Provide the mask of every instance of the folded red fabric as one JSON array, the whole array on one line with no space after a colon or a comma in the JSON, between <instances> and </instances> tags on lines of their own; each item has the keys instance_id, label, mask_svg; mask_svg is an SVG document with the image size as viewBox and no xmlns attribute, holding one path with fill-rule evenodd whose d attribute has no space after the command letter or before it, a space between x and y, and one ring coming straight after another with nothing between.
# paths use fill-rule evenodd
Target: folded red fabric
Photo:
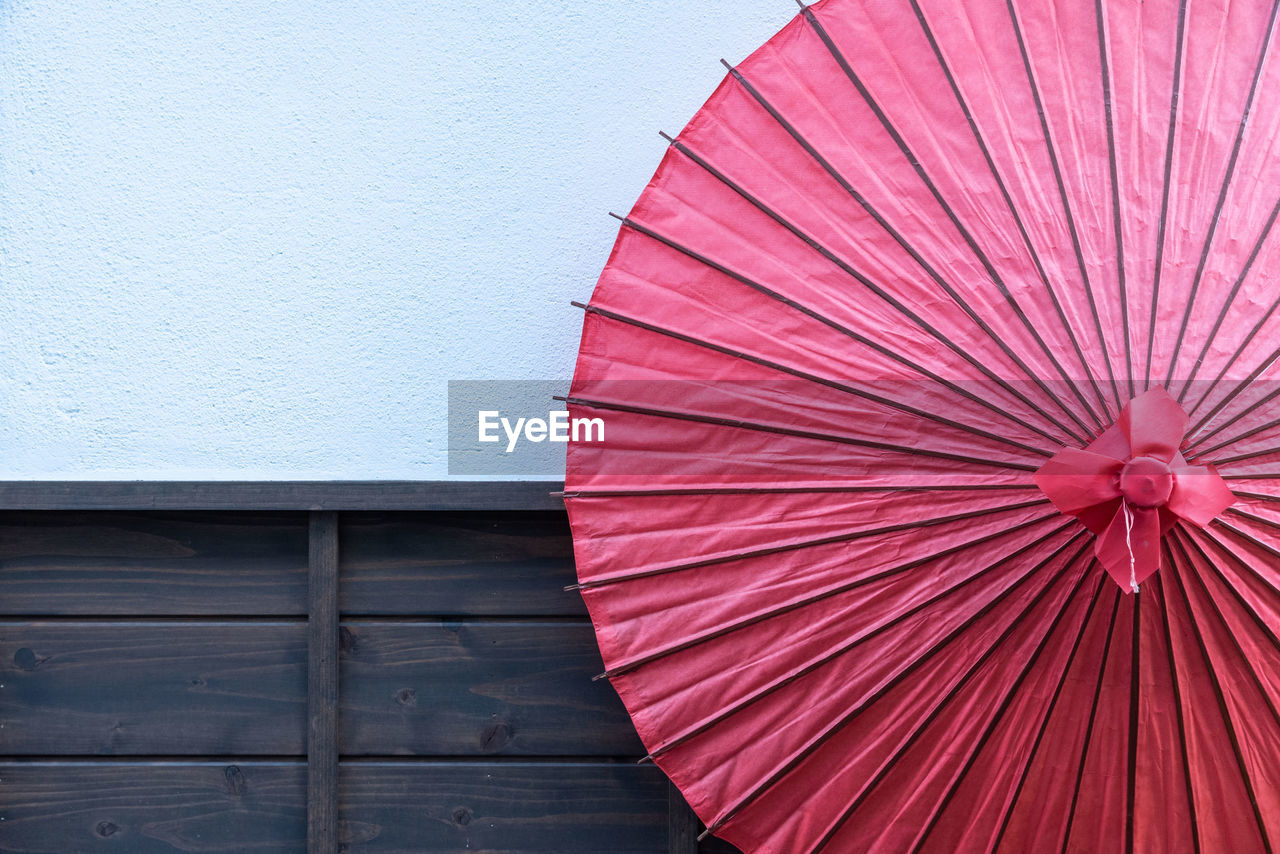
<instances>
[{"instance_id":1,"label":"folded red fabric","mask_svg":"<svg viewBox=\"0 0 1280 854\"><path fill-rule=\"evenodd\" d=\"M1163 387L1157 386L1128 401L1116 422L1083 449L1064 447L1034 474L1036 484L1062 513L1079 518L1097 537L1094 553L1107 571L1124 588L1135 591L1140 583L1160 568L1160 538L1180 519L1202 528L1236 500L1212 466L1189 464L1179 450L1188 424L1188 415Z\"/></svg>"}]
</instances>

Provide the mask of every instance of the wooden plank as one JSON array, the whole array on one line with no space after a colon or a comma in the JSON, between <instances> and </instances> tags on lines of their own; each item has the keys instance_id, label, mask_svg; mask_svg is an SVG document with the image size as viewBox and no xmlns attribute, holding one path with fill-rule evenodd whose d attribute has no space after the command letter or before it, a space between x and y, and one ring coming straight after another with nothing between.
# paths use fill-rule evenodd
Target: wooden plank
<instances>
[{"instance_id":1,"label":"wooden plank","mask_svg":"<svg viewBox=\"0 0 1280 854\"><path fill-rule=\"evenodd\" d=\"M590 625L584 621L343 622L342 631L342 673L341 742L343 755L589 755L642 756L644 751L616 694L606 681L592 682L591 677L603 669Z\"/></svg>"},{"instance_id":2,"label":"wooden plank","mask_svg":"<svg viewBox=\"0 0 1280 854\"><path fill-rule=\"evenodd\" d=\"M667 849L667 781L656 768L631 764L539 763L349 763L343 764L341 807L343 843L350 854L391 854L480 851L490 854L653 854Z\"/></svg>"},{"instance_id":3,"label":"wooden plank","mask_svg":"<svg viewBox=\"0 0 1280 854\"><path fill-rule=\"evenodd\" d=\"M48 622L0 622L0 713L7 725L0 733L0 751L6 754L301 755L303 747L306 626L300 623L220 622ZM590 681L602 668L590 627L584 622L425 622L354 622L343 627L341 723L343 752L364 755L640 755L642 751L621 705L606 682Z\"/></svg>"},{"instance_id":4,"label":"wooden plank","mask_svg":"<svg viewBox=\"0 0 1280 854\"><path fill-rule=\"evenodd\" d=\"M341 520L342 564L341 608L344 614L449 615L584 615L586 611L580 595L563 589L576 582L571 537L563 511L466 513L344 513Z\"/></svg>"},{"instance_id":5,"label":"wooden plank","mask_svg":"<svg viewBox=\"0 0 1280 854\"><path fill-rule=\"evenodd\" d=\"M300 854L305 851L305 764L238 760L234 763L52 762L0 762L0 851L28 854L87 854L91 852L117 851L132 854L171 854L190 851L205 854L243 854L249 852L272 854Z\"/></svg>"},{"instance_id":6,"label":"wooden plank","mask_svg":"<svg viewBox=\"0 0 1280 854\"><path fill-rule=\"evenodd\" d=\"M374 481L0 481L0 509L60 510L65 509L216 510L563 510L563 501L550 493L564 489L561 481Z\"/></svg>"},{"instance_id":7,"label":"wooden plank","mask_svg":"<svg viewBox=\"0 0 1280 854\"><path fill-rule=\"evenodd\" d=\"M741 854L740 850L733 845L715 836L710 836L703 840L698 846L697 851L701 854Z\"/></svg>"},{"instance_id":8,"label":"wooden plank","mask_svg":"<svg viewBox=\"0 0 1280 854\"><path fill-rule=\"evenodd\" d=\"M696 815L674 784L668 783L669 812L668 817L668 854L697 854L699 847L697 838L702 828Z\"/></svg>"},{"instance_id":9,"label":"wooden plank","mask_svg":"<svg viewBox=\"0 0 1280 854\"><path fill-rule=\"evenodd\" d=\"M337 854L338 754L338 629L338 524L336 512L323 511L311 513L310 530L308 608L308 796L307 850L311 854Z\"/></svg>"},{"instance_id":10,"label":"wooden plank","mask_svg":"<svg viewBox=\"0 0 1280 854\"><path fill-rule=\"evenodd\" d=\"M664 850L667 839L667 782L655 768L613 763L413 763L343 763L339 844L347 854L402 854L478 850L494 854L650 854ZM302 853L305 848L305 769L302 763L239 761L233 762L0 762L0 852L63 854L117 850L137 854L277 852Z\"/></svg>"},{"instance_id":11,"label":"wooden plank","mask_svg":"<svg viewBox=\"0 0 1280 854\"><path fill-rule=\"evenodd\" d=\"M306 516L302 513L49 511L9 511L0 513L0 612L11 615L280 615L305 613L306 569Z\"/></svg>"},{"instance_id":12,"label":"wooden plank","mask_svg":"<svg viewBox=\"0 0 1280 854\"><path fill-rule=\"evenodd\" d=\"M11 755L147 754L152 755L302 755L305 735L305 695L306 630L303 622L4 622L0 623L0 697L0 754Z\"/></svg>"}]
</instances>

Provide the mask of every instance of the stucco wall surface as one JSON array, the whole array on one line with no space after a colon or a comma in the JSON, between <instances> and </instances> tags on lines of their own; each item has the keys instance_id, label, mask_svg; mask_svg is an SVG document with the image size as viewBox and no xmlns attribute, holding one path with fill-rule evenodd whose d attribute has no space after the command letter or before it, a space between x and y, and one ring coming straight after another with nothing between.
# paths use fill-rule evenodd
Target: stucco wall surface
<instances>
[{"instance_id":1,"label":"stucco wall surface","mask_svg":"<svg viewBox=\"0 0 1280 854\"><path fill-rule=\"evenodd\" d=\"M741 59L796 14L788 0L582 0L555 2L236 0L0 0L0 479L337 478L437 478L446 476L446 382L451 379L552 379L569 377L581 324L569 300L587 298L617 230L606 211L628 209L663 155L658 130L678 131L724 75L717 58Z\"/></svg>"}]
</instances>

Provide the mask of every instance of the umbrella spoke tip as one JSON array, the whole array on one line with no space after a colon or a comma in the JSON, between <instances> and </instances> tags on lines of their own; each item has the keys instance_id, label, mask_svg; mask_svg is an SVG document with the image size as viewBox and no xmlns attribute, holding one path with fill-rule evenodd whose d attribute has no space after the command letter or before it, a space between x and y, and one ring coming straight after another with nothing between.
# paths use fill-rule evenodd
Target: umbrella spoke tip
<instances>
[{"instance_id":1,"label":"umbrella spoke tip","mask_svg":"<svg viewBox=\"0 0 1280 854\"><path fill-rule=\"evenodd\" d=\"M563 587L564 592L575 592L581 590L581 584L572 584Z\"/></svg>"},{"instance_id":2,"label":"umbrella spoke tip","mask_svg":"<svg viewBox=\"0 0 1280 854\"><path fill-rule=\"evenodd\" d=\"M666 140L668 142L674 144L676 139L662 130L658 131L659 136Z\"/></svg>"},{"instance_id":3,"label":"umbrella spoke tip","mask_svg":"<svg viewBox=\"0 0 1280 854\"><path fill-rule=\"evenodd\" d=\"M626 223L626 218L612 211L608 211L608 215L622 222Z\"/></svg>"}]
</instances>

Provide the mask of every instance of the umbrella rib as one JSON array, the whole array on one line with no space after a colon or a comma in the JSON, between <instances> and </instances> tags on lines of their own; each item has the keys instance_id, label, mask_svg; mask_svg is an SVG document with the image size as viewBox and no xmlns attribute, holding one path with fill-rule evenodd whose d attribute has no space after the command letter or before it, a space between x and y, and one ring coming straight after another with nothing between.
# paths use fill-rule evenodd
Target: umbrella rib
<instances>
[{"instance_id":1,"label":"umbrella rib","mask_svg":"<svg viewBox=\"0 0 1280 854\"><path fill-rule=\"evenodd\" d=\"M625 412L662 418L754 430L821 441L946 460L963 463L1034 472L1040 467L1032 464L1001 461L891 443L860 439L757 422L665 409L639 406L617 402L571 396L553 396L555 400L590 408Z\"/></svg>"},{"instance_id":2,"label":"umbrella rib","mask_svg":"<svg viewBox=\"0 0 1280 854\"><path fill-rule=\"evenodd\" d=\"M1227 466L1252 459L1280 453L1280 447L1268 448L1241 453L1234 456L1222 458L1214 461L1215 466ZM1280 419L1269 423L1209 450L1195 454L1197 459L1224 446L1228 446L1257 433L1280 425Z\"/></svg>"},{"instance_id":3,"label":"umbrella rib","mask_svg":"<svg viewBox=\"0 0 1280 854\"><path fill-rule=\"evenodd\" d=\"M1280 558L1279 550L1243 531L1228 524L1220 518L1215 520L1215 525L1233 534L1237 539L1261 549L1273 557ZM1278 597L1280 597L1280 588L1246 561L1239 560L1240 565L1261 582ZM1279 530L1280 526L1268 520L1248 514L1229 508L1234 514L1251 521Z\"/></svg>"},{"instance_id":4,"label":"umbrella rib","mask_svg":"<svg viewBox=\"0 0 1280 854\"><path fill-rule=\"evenodd\" d=\"M650 760L662 755L680 745L718 725L786 686L806 676L878 636L992 571L1012 561L1065 530L1067 526L1060 526L1026 545L996 560L952 586L864 635L848 642L810 661L803 667L755 690L696 724L670 737L648 754L645 759ZM902 565L889 572L883 573L880 577L897 574L978 544L979 540L958 548L954 547L940 553ZM1085 532L1077 532L1063 544L1055 554L1067 548ZM993 540L1009 532L1001 532L996 535L989 535L982 539ZM1030 570L1029 575L1041 568L1042 564Z\"/></svg>"},{"instance_id":5,"label":"umbrella rib","mask_svg":"<svg viewBox=\"0 0 1280 854\"><path fill-rule=\"evenodd\" d=\"M1071 656L1059 679L1058 685L1046 706L1037 734L1023 767L1009 803L1004 808L1000 826L990 849L991 853L998 850L1007 830L1040 746L1048 729L1054 708L1063 689L1079 648L1088 628L1088 620L1082 627ZM1118 588L1114 591L1116 601L1113 607L1112 622L1119 602L1120 592ZM1100 583L1097 594L1099 598L1105 586ZM1096 559L1090 566L1097 566Z\"/></svg>"},{"instance_id":6,"label":"umbrella rib","mask_svg":"<svg viewBox=\"0 0 1280 854\"><path fill-rule=\"evenodd\" d=\"M617 664L595 678L612 678L672 655L751 626L807 607L880 581L900 575L912 569L943 558L956 551L954 547L946 551L914 560L868 576L827 588L794 601L777 606L710 629L676 643ZM801 671L769 686L761 695L766 695L856 646L984 574L994 566L1009 561L1048 540L1067 529L1065 525L1052 530L957 584L871 632L808 665ZM677 742L673 738L648 755L652 758L670 750ZM1061 548L1065 547L1084 533L1078 531ZM750 701L743 701L742 708L760 698L752 694ZM723 717L727 717L741 709L730 707ZM682 733L681 741L697 732ZM999 531L999 537L1011 531ZM974 543L966 543L965 548L973 547ZM719 718L707 726L721 722Z\"/></svg>"},{"instance_id":7,"label":"umbrella rib","mask_svg":"<svg viewBox=\"0 0 1280 854\"><path fill-rule=\"evenodd\" d=\"M585 310L635 327L771 369L862 398L894 409L984 438L1006 444L1045 457L1052 456L1053 452L1017 441L910 405L848 384L814 374L738 350L630 317L613 311L576 302L572 304Z\"/></svg>"},{"instance_id":8,"label":"umbrella rib","mask_svg":"<svg viewBox=\"0 0 1280 854\"><path fill-rule=\"evenodd\" d=\"M1237 498L1241 498L1271 502L1280 502L1280 496L1244 491L1232 491ZM1238 478L1245 476L1236 476Z\"/></svg>"},{"instance_id":9,"label":"umbrella rib","mask_svg":"<svg viewBox=\"0 0 1280 854\"><path fill-rule=\"evenodd\" d=\"M819 854L839 832L862 804L948 706L978 673L982 667L1012 635L1031 610L1038 606L1051 589L1061 580L1067 578L1066 570L1080 558L1088 543L1064 566L1063 571L1052 580L1036 597L1031 604L969 668L961 678L934 707L922 722L915 725L907 739L881 767L873 779L863 786L858 796L847 806L814 847L809 849L809 854ZM1074 596L1084 587L1087 572L1082 572L1065 597L1061 608L1053 618L1017 681L1020 684L1072 605Z\"/></svg>"},{"instance_id":10,"label":"umbrella rib","mask_svg":"<svg viewBox=\"0 0 1280 854\"><path fill-rule=\"evenodd\" d=\"M1077 385L1068 375L1064 367L1030 320L972 234L963 224L898 130L893 124L808 6L801 13L876 117L976 257L997 289L1062 379L1100 430L1106 426ZM1042 282L1048 287L1047 279L1041 269ZM1035 264L1039 270L1039 261L1031 251Z\"/></svg>"},{"instance_id":11,"label":"umbrella rib","mask_svg":"<svg viewBox=\"0 0 1280 854\"><path fill-rule=\"evenodd\" d=\"M804 746L790 756L765 779L735 801L707 826L700 839L715 832L791 772L850 723L864 710L882 697L912 674L1046 566L1059 554L1053 553L954 629L944 638L934 644L891 680L808 741ZM1016 627L1021 619L1046 595L1058 578L1064 575L1074 558L1052 576L1027 609L1012 622L1006 634ZM1003 639L1003 635L990 648L994 649Z\"/></svg>"},{"instance_id":12,"label":"umbrella rib","mask_svg":"<svg viewBox=\"0 0 1280 854\"><path fill-rule=\"evenodd\" d=\"M1064 854L1067 850L1083 780L1088 755L1091 744L1094 725L1097 715L1113 638L1121 597L1119 589L1117 589L1102 653L1100 665L1089 716L1086 723L1085 734L1071 800L1067 812L1067 822L1060 849Z\"/></svg>"},{"instance_id":13,"label":"umbrella rib","mask_svg":"<svg viewBox=\"0 0 1280 854\"><path fill-rule=\"evenodd\" d=\"M1276 649L1280 651L1280 640L1256 611L1239 593L1204 549L1187 531L1173 530L1181 551L1188 553L1191 548L1209 565L1244 613L1248 615ZM1219 622L1223 626L1244 663L1250 677L1276 723L1280 726L1280 713L1262 682L1248 655L1230 625L1204 579L1197 573L1192 573Z\"/></svg>"},{"instance_id":14,"label":"umbrella rib","mask_svg":"<svg viewBox=\"0 0 1280 854\"><path fill-rule=\"evenodd\" d=\"M1003 720L1018 688L1025 679L1050 638L1047 634L1045 639L1018 678L1017 682L1006 694L1003 701L972 749L963 766L953 780L944 796L934 808L930 818L924 828L917 836L910 854L919 854L924 848L927 840L968 775L984 748ZM1048 721L1050 712L1064 684L1072 663L1081 644L1094 611L1101 598L1106 578L1105 574L1099 573L1098 584L1081 623L1062 673L1044 714L1044 723ZM1030 750L1032 757L1041 738L1039 734ZM1042 725L1040 735L1045 730Z\"/></svg>"},{"instance_id":15,"label":"umbrella rib","mask_svg":"<svg viewBox=\"0 0 1280 854\"><path fill-rule=\"evenodd\" d=\"M1199 854L1200 848L1198 822L1196 813L1195 798L1186 734L1181 693L1168 614L1168 598L1165 585L1159 573L1155 573L1155 579L1159 596L1166 646L1166 650L1171 677L1171 685L1175 701L1174 708L1178 732L1178 738L1189 811L1189 821L1192 831L1193 854Z\"/></svg>"},{"instance_id":16,"label":"umbrella rib","mask_svg":"<svg viewBox=\"0 0 1280 854\"><path fill-rule=\"evenodd\" d=\"M1104 365L1119 409L1123 407L1121 394L1109 356L1109 349L1103 329L1095 295L1084 258L1082 246L1063 178L1055 144L1048 123L1047 116L1031 64L1023 35L1012 0L1007 0L1007 8L1043 134L1052 171L1057 185L1078 267L1085 290L1088 304L1104 356Z\"/></svg>"},{"instance_id":17,"label":"umbrella rib","mask_svg":"<svg viewBox=\"0 0 1280 854\"><path fill-rule=\"evenodd\" d=\"M1136 396L1131 343L1130 338L1127 284L1118 171L1118 160L1116 154L1109 54L1105 17L1101 0L1095 0L1095 12L1097 24L1100 67L1107 142L1112 206L1112 217L1116 250L1117 280L1120 299L1121 321L1129 398Z\"/></svg>"},{"instance_id":18,"label":"umbrella rib","mask_svg":"<svg viewBox=\"0 0 1280 854\"><path fill-rule=\"evenodd\" d=\"M1280 532L1280 523L1246 512L1235 507L1228 507L1224 512L1264 526ZM1219 518L1214 520L1222 527L1234 532L1268 551L1276 557L1280 557L1280 550L1275 549L1241 531L1232 527Z\"/></svg>"},{"instance_id":19,"label":"umbrella rib","mask_svg":"<svg viewBox=\"0 0 1280 854\"><path fill-rule=\"evenodd\" d=\"M1270 52L1277 15L1280 10L1280 1L1273 4L1262 45L1223 180L1215 205L1213 214L1193 279L1191 290L1184 308L1178 334L1171 354L1169 366L1165 381L1166 388L1171 384L1180 349L1186 333L1195 299L1196 299L1230 185L1233 179L1248 121L1265 64Z\"/></svg>"},{"instance_id":20,"label":"umbrella rib","mask_svg":"<svg viewBox=\"0 0 1280 854\"><path fill-rule=\"evenodd\" d=\"M1211 342L1215 339L1244 283L1280 215L1280 200L1272 210L1239 275L1236 279L1200 352L1192 366L1192 370L1176 400L1181 404L1194 381L1208 352ZM1280 305L1280 299L1276 299L1216 375L1196 402L1186 411L1193 412L1206 401L1230 368L1253 340L1266 322Z\"/></svg>"},{"instance_id":21,"label":"umbrella rib","mask_svg":"<svg viewBox=\"0 0 1280 854\"><path fill-rule=\"evenodd\" d=\"M939 330L822 244L790 222L716 168L680 140L661 134L676 151L692 161L848 275L852 277L920 329L953 351L1050 422L1069 433L1065 428L1041 409L1020 396L1006 383L949 339ZM897 352L819 313L671 240L635 223L628 218L623 220L638 231L659 241L743 284L804 314L969 399L1057 444L1061 444L1059 439L991 402L983 399Z\"/></svg>"},{"instance_id":22,"label":"umbrella rib","mask_svg":"<svg viewBox=\"0 0 1280 854\"><path fill-rule=\"evenodd\" d=\"M1275 647L1280 651L1280 639L1256 610L1248 604L1216 565L1212 565L1232 594L1246 611L1252 617ZM1205 535L1214 545L1216 550L1229 557L1270 589L1273 593L1280 594L1275 585L1271 584L1246 561L1233 552L1211 532L1206 530ZM1235 534L1238 538L1262 547L1275 556L1280 558L1280 551L1269 548L1246 533L1224 523L1221 527Z\"/></svg>"},{"instance_id":23,"label":"umbrella rib","mask_svg":"<svg viewBox=\"0 0 1280 854\"><path fill-rule=\"evenodd\" d=\"M1193 435L1200 430L1227 405L1246 389L1280 357L1280 348L1277 349L1229 393L1189 431L1188 435ZM1189 450L1199 445L1251 413L1259 407L1270 402L1280 395L1280 386L1217 426L1187 443L1186 449ZM1280 299L1276 302L1280 306Z\"/></svg>"},{"instance_id":24,"label":"umbrella rib","mask_svg":"<svg viewBox=\"0 0 1280 854\"><path fill-rule=\"evenodd\" d=\"M1272 850L1268 833L1259 806L1257 793L1244 761L1237 733L1219 681L1213 667L1206 644L1192 610L1189 594L1182 582L1180 572L1173 572L1174 580L1185 603L1188 621L1200 652L1206 674L1213 689L1217 703L1236 761L1237 769L1245 787L1264 848L1270 854ZM1191 573L1195 571L1190 562L1189 555L1183 550L1183 556ZM1176 538L1171 540L1182 552L1182 543Z\"/></svg>"},{"instance_id":25,"label":"umbrella rib","mask_svg":"<svg viewBox=\"0 0 1280 854\"><path fill-rule=\"evenodd\" d=\"M1156 324L1167 232L1168 213L1172 183L1172 172L1176 138L1176 123L1180 99L1181 79L1184 64L1185 26L1187 0L1180 0L1175 43L1174 71L1171 86L1170 114L1166 142L1161 207L1158 220L1155 262L1144 379L1144 389L1150 386Z\"/></svg>"},{"instance_id":26,"label":"umbrella rib","mask_svg":"<svg viewBox=\"0 0 1280 854\"><path fill-rule=\"evenodd\" d=\"M1043 379L1038 376L933 267L905 239L808 141L737 69L724 63L730 74L806 151L898 243L943 290L952 300L1024 374L1030 380L1073 421L1087 434L1091 432L1087 425L1053 393ZM1079 442L1085 440L1062 424L1049 419ZM1032 404L1020 396L1024 403Z\"/></svg>"},{"instance_id":27,"label":"umbrella rib","mask_svg":"<svg viewBox=\"0 0 1280 854\"><path fill-rule=\"evenodd\" d=\"M1275 557L1280 558L1280 549L1275 548L1228 524L1221 518L1215 518L1212 523L1235 534L1239 537L1263 549ZM1234 507L1228 507L1224 512L1267 527L1280 531L1280 523L1246 512ZM1276 588L1279 593L1280 588Z\"/></svg>"},{"instance_id":28,"label":"umbrella rib","mask_svg":"<svg viewBox=\"0 0 1280 854\"><path fill-rule=\"evenodd\" d=\"M931 28L917 0L910 0L913 10L940 67L965 117L971 131L995 180L1037 271L1038 275L1050 297L1051 302L1081 364L1087 373L1087 378L1107 418L1113 419L1105 394L1092 371L1075 331L1068 319L1057 294L1049 282L1049 278L1005 182L996 165L987 144L943 54Z\"/></svg>"},{"instance_id":29,"label":"umbrella rib","mask_svg":"<svg viewBox=\"0 0 1280 854\"><path fill-rule=\"evenodd\" d=\"M1000 483L981 484L875 485L817 486L785 487L706 487L639 489L595 489L589 488L549 493L553 496L568 499L604 497L655 497L754 494L898 492L964 491L979 490L1039 490L1035 484ZM1248 493L1235 493L1243 498Z\"/></svg>"},{"instance_id":30,"label":"umbrella rib","mask_svg":"<svg viewBox=\"0 0 1280 854\"><path fill-rule=\"evenodd\" d=\"M1126 852L1134 852L1136 814L1135 813L1137 773L1136 767L1138 744L1140 681L1141 644L1140 621L1141 595L1136 589L1132 596L1133 604L1130 675L1130 691L1127 762L1126 809Z\"/></svg>"},{"instance_id":31,"label":"umbrella rib","mask_svg":"<svg viewBox=\"0 0 1280 854\"><path fill-rule=\"evenodd\" d=\"M1195 452L1197 457L1203 457L1236 443L1273 428L1280 426L1280 419L1276 419L1232 438L1220 442L1208 448ZM1255 456L1264 455L1268 453L1276 453L1280 448L1267 451L1245 455L1238 457L1221 460L1219 464L1226 463Z\"/></svg>"},{"instance_id":32,"label":"umbrella rib","mask_svg":"<svg viewBox=\"0 0 1280 854\"><path fill-rule=\"evenodd\" d=\"M958 514L867 529L797 542L734 553L588 580L580 583L577 589L588 590L613 584L709 566L732 561L761 557L791 551L851 541L864 538L963 521L993 513L1012 511L1048 504L1048 500L1043 498L1017 504L965 512ZM998 532L1005 534L1061 515L1056 510Z\"/></svg>"},{"instance_id":33,"label":"umbrella rib","mask_svg":"<svg viewBox=\"0 0 1280 854\"><path fill-rule=\"evenodd\" d=\"M1280 306L1280 298L1276 298L1260 317L1195 403L1186 410L1190 414L1202 406L1222 380ZM1277 201L1260 236L1246 262L1245 268L1233 286L1228 302L1209 336L1194 368L1198 369L1211 342L1219 329L1231 301L1241 288L1243 281L1269 235L1280 212L1280 201ZM1266 359L1241 383L1193 426L1187 435L1193 435L1201 429L1280 356L1279 348ZM1195 445L1206 440L1247 413L1249 409L1205 435L1195 439L1190 445ZM1187 391L1191 383L1189 379L1183 393Z\"/></svg>"},{"instance_id":34,"label":"umbrella rib","mask_svg":"<svg viewBox=\"0 0 1280 854\"><path fill-rule=\"evenodd\" d=\"M1199 554L1206 564L1210 566L1237 604L1262 632L1276 649L1280 650L1280 639L1253 606L1249 604L1197 541L1191 531L1184 531L1185 539ZM1222 611L1208 589L1207 583L1197 573L1193 573L1199 582L1221 625L1225 627L1256 688L1263 699L1274 720L1280 725L1280 712L1262 683L1252 662L1228 624ZM1238 564L1246 567L1257 575L1244 561L1228 549L1214 537L1206 532L1215 549Z\"/></svg>"},{"instance_id":35,"label":"umbrella rib","mask_svg":"<svg viewBox=\"0 0 1280 854\"><path fill-rule=\"evenodd\" d=\"M829 250L771 211L677 140L671 142L672 146L765 212L825 258L862 284L922 330L929 334L988 378L1069 436L1080 440L1071 430L1017 390L1009 383L898 300ZM868 345L930 378L934 378L966 397L1060 445L1060 439L983 400L911 361L901 354L894 354L864 336L811 308L771 289L725 266L630 218L620 218L624 225L662 243L694 260L855 340Z\"/></svg>"}]
</instances>

